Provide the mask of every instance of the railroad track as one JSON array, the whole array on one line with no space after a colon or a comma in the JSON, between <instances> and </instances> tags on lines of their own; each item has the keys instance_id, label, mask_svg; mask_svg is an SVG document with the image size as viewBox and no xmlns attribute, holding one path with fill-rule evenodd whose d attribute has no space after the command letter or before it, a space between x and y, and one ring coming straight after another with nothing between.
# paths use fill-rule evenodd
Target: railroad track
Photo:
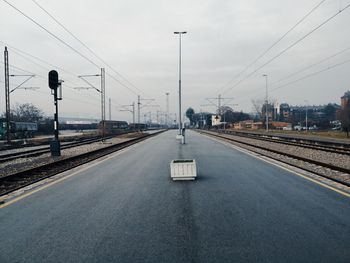
<instances>
[{"instance_id":1,"label":"railroad track","mask_svg":"<svg viewBox=\"0 0 350 263\"><path fill-rule=\"evenodd\" d=\"M267 155L269 154L264 154L260 151L253 149L257 149L276 154L277 155L289 157L289 158L311 164L323 169L325 168L336 172L344 175L345 173L348 178L350 178L350 169L345 168L311 159L277 150L262 146L257 145L253 143L246 142L233 138L212 132L198 131L198 132L212 136L218 138L223 139L232 143L238 144L246 146L249 146L249 150L262 155L266 156L270 158L304 170L318 175L322 177L341 184L350 187L350 181L345 179L345 180L340 177L342 176L328 176L321 172L316 169L311 169L301 165L297 165L289 161L285 161L277 156ZM302 147L301 144L297 146ZM280 143L275 141L274 141L276 143Z\"/></svg>"},{"instance_id":2,"label":"railroad track","mask_svg":"<svg viewBox=\"0 0 350 263\"><path fill-rule=\"evenodd\" d=\"M51 163L45 164L41 166L20 171L19 172L0 177L0 196L2 196L10 193L21 188L50 177L57 174L71 169L86 163L97 159L127 147L137 143L146 139L158 135L166 130L162 130L151 134L145 134L140 137L116 144L111 145L95 150L74 156L65 158Z\"/></svg>"},{"instance_id":3,"label":"railroad track","mask_svg":"<svg viewBox=\"0 0 350 263\"><path fill-rule=\"evenodd\" d=\"M14 159L23 158L33 157L48 153L50 153L50 147L48 146L46 147L42 147L34 149L21 151L22 152L17 152L6 154L4 154L0 155L0 162L6 162L14 160ZM73 142L66 143L61 145L61 149L66 149L75 147L92 143L96 142L101 141L101 137L96 136L96 137L91 138ZM104 138L106 139L110 139L114 136L108 136Z\"/></svg>"},{"instance_id":4,"label":"railroad track","mask_svg":"<svg viewBox=\"0 0 350 263\"><path fill-rule=\"evenodd\" d=\"M300 147L328 152L339 154L348 155L350 156L350 144L346 144L333 142L328 142L324 141L314 140L298 138L279 136L254 133L249 133L233 131L227 131L219 130L219 133L228 134L248 138L256 139L260 140L265 141Z\"/></svg>"}]
</instances>

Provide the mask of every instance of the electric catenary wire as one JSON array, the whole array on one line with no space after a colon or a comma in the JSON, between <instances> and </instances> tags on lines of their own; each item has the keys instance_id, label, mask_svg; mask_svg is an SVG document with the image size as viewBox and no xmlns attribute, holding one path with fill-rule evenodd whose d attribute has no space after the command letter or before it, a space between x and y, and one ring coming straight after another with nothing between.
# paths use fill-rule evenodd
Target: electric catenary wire
<instances>
[{"instance_id":1,"label":"electric catenary wire","mask_svg":"<svg viewBox=\"0 0 350 263\"><path fill-rule=\"evenodd\" d=\"M83 46L101 62L107 66L109 68L116 74L119 76L130 85L139 91L143 93L143 91L139 89L122 75L122 74L117 71L111 66L95 52L90 48L82 41L75 35L65 26L48 11L36 1L34 0L31 1L34 3L52 19L60 26L71 36ZM129 89L129 87L128 87L117 79L113 79L116 81L120 84Z\"/></svg>"},{"instance_id":2,"label":"electric catenary wire","mask_svg":"<svg viewBox=\"0 0 350 263\"><path fill-rule=\"evenodd\" d=\"M299 25L304 21L326 1L328 0L322 0L315 6L304 16L293 26L286 32L276 41L264 51L255 59L248 65L226 84L219 88L220 89L216 92L218 93L224 88L228 86L230 84L245 72L258 61L263 57L274 47L280 42L290 33Z\"/></svg>"},{"instance_id":3,"label":"electric catenary wire","mask_svg":"<svg viewBox=\"0 0 350 263\"><path fill-rule=\"evenodd\" d=\"M29 20L36 25L45 31L54 38L66 46L79 55L86 60L99 69L101 68L100 66L90 59L73 47L57 36L45 27L29 16L12 4L7 1L8 0L3 0L3 2L4 2L14 9Z\"/></svg>"},{"instance_id":4,"label":"electric catenary wire","mask_svg":"<svg viewBox=\"0 0 350 263\"><path fill-rule=\"evenodd\" d=\"M341 13L350 7L350 3L342 9L324 21L319 25L314 28L306 34L294 42L286 48L270 59L262 65L260 66L252 72L245 77L239 81L233 86L225 90L223 93L225 93L232 89L236 87L244 81L251 77L253 75L258 71L276 59L303 40L322 27Z\"/></svg>"}]
</instances>

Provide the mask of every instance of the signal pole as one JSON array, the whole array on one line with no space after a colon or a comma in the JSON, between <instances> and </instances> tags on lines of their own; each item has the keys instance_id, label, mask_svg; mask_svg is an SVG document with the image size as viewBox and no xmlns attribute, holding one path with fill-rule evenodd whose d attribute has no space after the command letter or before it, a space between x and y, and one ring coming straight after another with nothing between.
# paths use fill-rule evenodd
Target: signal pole
<instances>
[{"instance_id":1,"label":"signal pole","mask_svg":"<svg viewBox=\"0 0 350 263\"><path fill-rule=\"evenodd\" d=\"M6 135L7 141L8 145L9 144L11 143L10 130L10 100L9 81L9 70L8 55L8 51L6 46L5 45L4 58L5 77L5 93L6 111L6 129L7 137Z\"/></svg>"},{"instance_id":2,"label":"signal pole","mask_svg":"<svg viewBox=\"0 0 350 263\"><path fill-rule=\"evenodd\" d=\"M54 156L60 156L61 154L61 147L59 139L59 132L58 111L58 100L62 100L62 81L59 80L58 72L54 70L51 70L48 75L48 81L49 87L51 90L51 94L54 95L54 104L55 108L54 119L54 135L55 139L50 142L51 155Z\"/></svg>"}]
</instances>

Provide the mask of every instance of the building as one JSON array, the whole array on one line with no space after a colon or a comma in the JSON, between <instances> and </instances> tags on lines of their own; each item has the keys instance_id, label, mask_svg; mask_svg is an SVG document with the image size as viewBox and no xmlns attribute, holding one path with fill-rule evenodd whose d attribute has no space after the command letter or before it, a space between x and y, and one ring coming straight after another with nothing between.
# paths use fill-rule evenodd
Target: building
<instances>
[{"instance_id":1,"label":"building","mask_svg":"<svg viewBox=\"0 0 350 263\"><path fill-rule=\"evenodd\" d=\"M289 121L290 119L290 108L289 104L285 103L281 103L283 104L280 104L279 111L279 120L282 121Z\"/></svg>"},{"instance_id":2,"label":"building","mask_svg":"<svg viewBox=\"0 0 350 263\"><path fill-rule=\"evenodd\" d=\"M267 110L268 120L271 121L275 120L277 115L277 111L273 104L268 104L267 106ZM263 122L264 121L266 120L266 105L265 103L262 107L262 114L261 118Z\"/></svg>"},{"instance_id":3,"label":"building","mask_svg":"<svg viewBox=\"0 0 350 263\"><path fill-rule=\"evenodd\" d=\"M263 129L264 127L264 123L262 122L254 122L254 120L245 120L247 121L242 121L235 123L234 124L234 129L243 130L254 130Z\"/></svg>"},{"instance_id":4,"label":"building","mask_svg":"<svg viewBox=\"0 0 350 263\"><path fill-rule=\"evenodd\" d=\"M212 126L217 126L221 124L221 116L219 115L212 115L211 122L212 122Z\"/></svg>"},{"instance_id":5,"label":"building","mask_svg":"<svg viewBox=\"0 0 350 263\"><path fill-rule=\"evenodd\" d=\"M349 106L350 98L350 91L346 91L348 92L345 92L343 96L341 98L341 109L345 109L348 104Z\"/></svg>"}]
</instances>

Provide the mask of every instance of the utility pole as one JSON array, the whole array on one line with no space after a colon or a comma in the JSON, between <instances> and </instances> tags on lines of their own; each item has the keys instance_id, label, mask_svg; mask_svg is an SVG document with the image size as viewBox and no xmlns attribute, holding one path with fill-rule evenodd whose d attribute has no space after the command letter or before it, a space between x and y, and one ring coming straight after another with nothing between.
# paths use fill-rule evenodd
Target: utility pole
<instances>
[{"instance_id":1,"label":"utility pole","mask_svg":"<svg viewBox=\"0 0 350 263\"><path fill-rule=\"evenodd\" d=\"M79 75L78 78L80 78L86 83L90 86L86 87L76 87L76 89L93 89L100 93L101 95L101 115L102 135L102 142L104 141L105 131L105 86L105 69L103 68L101 68L101 72L100 74L86 75ZM97 88L93 85L86 79L88 77L101 77L101 85L100 89Z\"/></svg>"},{"instance_id":2,"label":"utility pole","mask_svg":"<svg viewBox=\"0 0 350 263\"><path fill-rule=\"evenodd\" d=\"M9 144L11 143L10 130L10 100L9 81L9 71L8 52L7 48L5 45L4 58L5 77L5 93L6 111L6 131L7 137L6 135L7 141L8 145Z\"/></svg>"},{"instance_id":3,"label":"utility pole","mask_svg":"<svg viewBox=\"0 0 350 263\"><path fill-rule=\"evenodd\" d=\"M122 109L119 111L127 111L132 113L133 117L133 124L135 127L135 102L134 102L130 105L121 105ZM126 107L132 107L132 110L127 109Z\"/></svg>"},{"instance_id":4,"label":"utility pole","mask_svg":"<svg viewBox=\"0 0 350 263\"><path fill-rule=\"evenodd\" d=\"M105 133L105 69L103 68L101 68L101 101L102 123L103 128L102 131L102 141L104 141Z\"/></svg>"},{"instance_id":5,"label":"utility pole","mask_svg":"<svg viewBox=\"0 0 350 263\"><path fill-rule=\"evenodd\" d=\"M141 108L148 107L153 107L158 106L160 105L150 105L150 103L151 103L155 100L153 99L142 99L141 100L140 95L138 95L138 121L140 124L140 112ZM148 101L148 103L146 103L141 107L141 104L143 104L139 101Z\"/></svg>"},{"instance_id":6,"label":"utility pole","mask_svg":"<svg viewBox=\"0 0 350 263\"><path fill-rule=\"evenodd\" d=\"M211 104L200 105L203 106L213 106L217 108L217 111L218 115L221 115L222 111L221 107L222 108L224 106L237 106L237 104L230 104L230 102L234 99L233 97L229 98L223 98L219 93L218 97L214 98L206 98L206 100ZM215 103L215 100L217 100L217 103Z\"/></svg>"},{"instance_id":7,"label":"utility pole","mask_svg":"<svg viewBox=\"0 0 350 263\"><path fill-rule=\"evenodd\" d=\"M140 103L141 105L140 100L140 95L138 95L138 104L137 102L138 106L138 124L140 124Z\"/></svg>"},{"instance_id":8,"label":"utility pole","mask_svg":"<svg viewBox=\"0 0 350 263\"><path fill-rule=\"evenodd\" d=\"M306 118L305 119L306 131L308 131L308 102L309 101L305 100L306 106L305 111L306 109Z\"/></svg>"},{"instance_id":9,"label":"utility pole","mask_svg":"<svg viewBox=\"0 0 350 263\"><path fill-rule=\"evenodd\" d=\"M226 120L225 113L227 112L222 112L222 107L227 106L236 106L239 104L235 104L229 103L234 99L233 97L229 98L223 98L219 93L218 97L214 98L206 98L206 100L211 104L200 105L203 106L213 106L217 108L217 113L221 118L221 115L225 115L223 116L224 124L224 131L226 128ZM217 99L217 105L215 102Z\"/></svg>"},{"instance_id":10,"label":"utility pole","mask_svg":"<svg viewBox=\"0 0 350 263\"><path fill-rule=\"evenodd\" d=\"M111 120L111 98L109 98L109 120Z\"/></svg>"},{"instance_id":11,"label":"utility pole","mask_svg":"<svg viewBox=\"0 0 350 263\"><path fill-rule=\"evenodd\" d=\"M266 107L265 105L266 118L266 131L267 133L269 128L268 121L268 81L267 77L268 78L267 74L262 75L265 77L266 81L266 102L265 100L266 104L265 103Z\"/></svg>"},{"instance_id":12,"label":"utility pole","mask_svg":"<svg viewBox=\"0 0 350 263\"><path fill-rule=\"evenodd\" d=\"M166 92L166 112L165 125L169 125L169 92Z\"/></svg>"}]
</instances>

